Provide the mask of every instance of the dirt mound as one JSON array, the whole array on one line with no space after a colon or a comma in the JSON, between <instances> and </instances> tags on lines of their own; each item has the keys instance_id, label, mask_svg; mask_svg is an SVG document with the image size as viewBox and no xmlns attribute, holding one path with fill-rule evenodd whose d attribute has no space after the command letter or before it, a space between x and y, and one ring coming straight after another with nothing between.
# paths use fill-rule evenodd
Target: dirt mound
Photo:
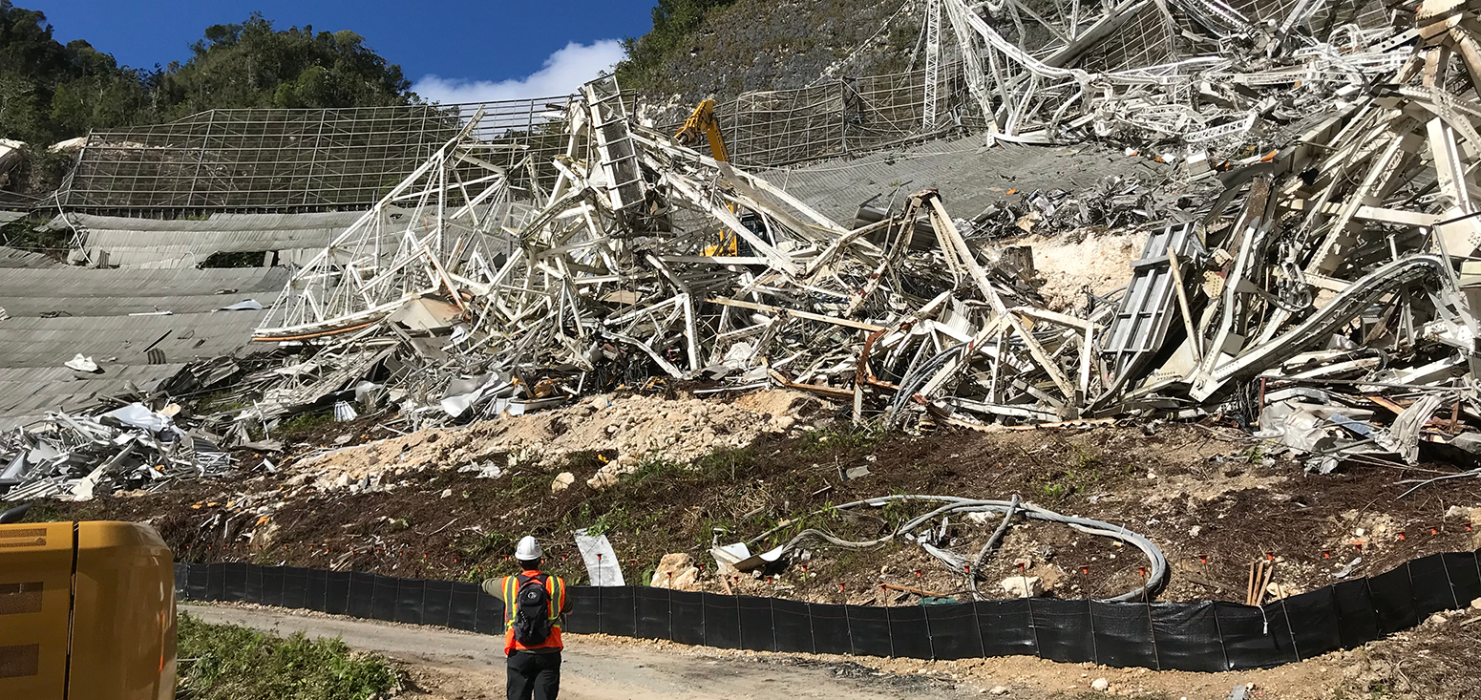
<instances>
[{"instance_id":1,"label":"dirt mound","mask_svg":"<svg viewBox=\"0 0 1481 700\"><path fill-rule=\"evenodd\" d=\"M805 418L824 413L825 403L809 395L793 391L762 391L742 396L731 402L692 398L674 399L646 396L592 396L568 407L521 416L508 416L459 429L432 429L307 458L296 465L300 483L310 482L324 489L380 478L386 472L477 467L490 476L517 464L560 464L576 453L596 453L605 464L592 486L607 485L625 471L631 471L646 455L659 454L667 461L685 463L719 449L744 447L763 434L787 432Z\"/></svg>"},{"instance_id":2,"label":"dirt mound","mask_svg":"<svg viewBox=\"0 0 1481 700\"><path fill-rule=\"evenodd\" d=\"M1088 288L1094 294L1105 295L1126 285L1131 275L1131 263L1139 257L1146 243L1148 233L1116 231L1103 234L1078 236L1066 235L1048 237L1030 236L1014 240L1014 244L1032 246L1033 262L1038 275L1046 282L1039 290L1049 309L1062 311L1079 307L1085 303L1084 290Z\"/></svg>"}]
</instances>

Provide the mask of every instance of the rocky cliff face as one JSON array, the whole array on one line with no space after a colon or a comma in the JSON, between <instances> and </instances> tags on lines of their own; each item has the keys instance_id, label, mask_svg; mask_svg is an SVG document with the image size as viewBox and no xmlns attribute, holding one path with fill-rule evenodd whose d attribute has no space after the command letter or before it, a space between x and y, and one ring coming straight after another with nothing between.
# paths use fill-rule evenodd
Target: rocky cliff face
<instances>
[{"instance_id":1,"label":"rocky cliff face","mask_svg":"<svg viewBox=\"0 0 1481 700\"><path fill-rule=\"evenodd\" d=\"M923 2L919 0L740 0L710 12L658 66L633 84L651 99L690 105L710 95L722 100L750 91L798 88L833 78L902 71L906 70L919 38Z\"/></svg>"}]
</instances>

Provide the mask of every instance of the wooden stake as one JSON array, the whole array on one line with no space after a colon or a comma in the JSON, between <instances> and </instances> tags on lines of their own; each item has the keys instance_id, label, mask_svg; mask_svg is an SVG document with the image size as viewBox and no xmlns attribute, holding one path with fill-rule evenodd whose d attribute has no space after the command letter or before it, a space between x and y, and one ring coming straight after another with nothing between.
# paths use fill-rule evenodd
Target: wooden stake
<instances>
[{"instance_id":1,"label":"wooden stake","mask_svg":"<svg viewBox=\"0 0 1481 700\"><path fill-rule=\"evenodd\" d=\"M1265 567L1264 578L1255 594L1257 596L1255 605L1260 605L1266 595L1266 591L1269 585L1273 575L1273 562L1268 562Z\"/></svg>"},{"instance_id":2,"label":"wooden stake","mask_svg":"<svg viewBox=\"0 0 1481 700\"><path fill-rule=\"evenodd\" d=\"M1247 579L1246 594L1245 605L1252 605L1251 601L1253 597L1254 586L1258 577L1257 570L1259 566L1259 561L1251 563L1249 573Z\"/></svg>"},{"instance_id":3,"label":"wooden stake","mask_svg":"<svg viewBox=\"0 0 1481 700\"><path fill-rule=\"evenodd\" d=\"M1170 272L1179 307L1184 323L1190 346L1193 352L1195 365L1201 363L1203 354L1200 339L1191 316L1190 307L1186 294L1176 251L1170 250L1168 254Z\"/></svg>"}]
</instances>

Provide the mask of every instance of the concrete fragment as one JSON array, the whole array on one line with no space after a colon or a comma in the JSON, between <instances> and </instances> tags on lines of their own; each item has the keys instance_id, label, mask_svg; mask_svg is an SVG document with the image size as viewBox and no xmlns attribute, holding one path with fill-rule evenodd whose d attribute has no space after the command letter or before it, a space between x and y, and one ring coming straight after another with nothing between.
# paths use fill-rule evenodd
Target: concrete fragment
<instances>
[{"instance_id":1,"label":"concrete fragment","mask_svg":"<svg viewBox=\"0 0 1481 700\"><path fill-rule=\"evenodd\" d=\"M564 491L574 484L575 480L575 476L570 472L563 472L556 476L551 485L551 489L552 493L558 493Z\"/></svg>"},{"instance_id":2,"label":"concrete fragment","mask_svg":"<svg viewBox=\"0 0 1481 700\"><path fill-rule=\"evenodd\" d=\"M1041 578L1034 576L1012 576L1004 579L1000 584L1001 589L1011 597L1018 598L1038 597L1043 591Z\"/></svg>"}]
</instances>

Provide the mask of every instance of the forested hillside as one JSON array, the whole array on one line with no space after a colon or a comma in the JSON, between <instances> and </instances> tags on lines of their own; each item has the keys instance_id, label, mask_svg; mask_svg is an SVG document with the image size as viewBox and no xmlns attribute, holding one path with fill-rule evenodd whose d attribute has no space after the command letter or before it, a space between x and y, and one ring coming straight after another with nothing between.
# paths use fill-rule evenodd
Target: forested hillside
<instances>
[{"instance_id":1,"label":"forested hillside","mask_svg":"<svg viewBox=\"0 0 1481 700\"><path fill-rule=\"evenodd\" d=\"M248 107L340 107L402 104L413 98L399 66L388 63L352 31L316 32L309 26L277 30L271 21L256 13L241 24L217 25L205 29L203 38L188 48L189 59L151 68L121 66L111 55L98 51L83 39L60 44L42 12L17 7L9 0L0 0L0 136L42 146L95 129L169 120L206 109Z\"/></svg>"}]
</instances>

